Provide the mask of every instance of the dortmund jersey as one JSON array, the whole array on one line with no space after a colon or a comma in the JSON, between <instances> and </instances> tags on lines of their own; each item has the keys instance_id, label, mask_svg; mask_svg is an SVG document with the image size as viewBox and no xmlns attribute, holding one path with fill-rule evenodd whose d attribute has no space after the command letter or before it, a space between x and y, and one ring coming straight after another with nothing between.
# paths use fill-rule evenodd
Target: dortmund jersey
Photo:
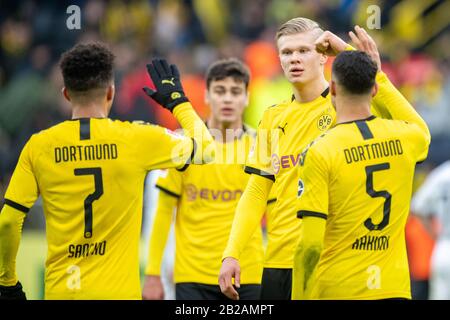
<instances>
[{"instance_id":1,"label":"dortmund jersey","mask_svg":"<svg viewBox=\"0 0 450 320\"><path fill-rule=\"evenodd\" d=\"M386 120L372 116L368 119L339 124L315 141L302 155L299 172L300 177L297 190L299 198L297 207L299 217L312 216L327 219L322 253L313 278L311 295L311 299L379 299L396 297L403 298L410 298L410 282L404 230L409 211L413 177L416 163L425 159L428 150L429 138L418 125L400 120Z\"/></svg>"},{"instance_id":2,"label":"dortmund jersey","mask_svg":"<svg viewBox=\"0 0 450 320\"><path fill-rule=\"evenodd\" d=\"M260 175L275 181L272 190L277 200L274 207L267 216L267 224L268 240L264 263L264 267L271 268L293 268L294 251L300 235L300 221L296 217L295 205L297 196L296 191L298 176L296 168L299 162L302 150L311 142L335 123L336 112L331 102L331 97L327 88L321 95L312 101L305 103L301 103L295 100L279 104L269 108L265 112L258 128L256 142L250 154L245 170L246 172ZM388 110L379 98L371 107L374 114L390 117ZM380 88L391 90L385 83L389 81L384 73L380 72L377 75L377 81L381 81Z\"/></svg>"},{"instance_id":3,"label":"dortmund jersey","mask_svg":"<svg viewBox=\"0 0 450 320\"><path fill-rule=\"evenodd\" d=\"M138 248L140 236L144 180L147 172L153 169L183 166L192 154L193 144L192 139L176 135L158 126L116 121L109 119L86 118L66 121L32 136L23 150L5 196L5 203L26 213L40 194L43 200L48 248L45 278L45 294L47 299L141 299L138 257Z\"/></svg>"},{"instance_id":4,"label":"dortmund jersey","mask_svg":"<svg viewBox=\"0 0 450 320\"><path fill-rule=\"evenodd\" d=\"M259 126L257 140L245 168L246 172L258 174L276 181L273 186L275 196L277 200L273 209L267 217L267 228L268 240L264 263L264 267L273 268L292 268L293 262L294 249L299 237L300 220L296 218L295 210L297 175L296 166L300 159L301 150L309 143L331 126L335 117L335 111L331 103L330 96L327 89L321 96L308 103L300 103L295 100L271 107L266 110Z\"/></svg>"},{"instance_id":5,"label":"dortmund jersey","mask_svg":"<svg viewBox=\"0 0 450 320\"><path fill-rule=\"evenodd\" d=\"M215 162L200 166L192 165L182 172L172 169L165 172L157 181L156 186L162 191L179 198L175 224L175 237L176 245L174 279L175 283L190 282L217 285L222 253L225 248L233 220L236 207L250 177L243 170L246 157L254 139L254 133L247 130L240 138L228 143L215 142L216 148ZM241 284L260 284L262 274L263 248L261 228L257 228L244 250L241 266L243 272L241 278Z\"/></svg>"}]
</instances>

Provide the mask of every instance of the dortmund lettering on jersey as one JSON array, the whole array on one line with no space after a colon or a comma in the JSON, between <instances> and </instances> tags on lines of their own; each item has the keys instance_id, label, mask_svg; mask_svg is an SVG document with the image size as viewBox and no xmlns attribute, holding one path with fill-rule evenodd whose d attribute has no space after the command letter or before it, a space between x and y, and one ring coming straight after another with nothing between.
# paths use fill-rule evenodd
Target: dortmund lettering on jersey
<instances>
[{"instance_id":1,"label":"dortmund lettering on jersey","mask_svg":"<svg viewBox=\"0 0 450 320\"><path fill-rule=\"evenodd\" d=\"M66 162L80 161L95 160L110 160L118 158L117 144L111 143L113 144L84 145L68 146L59 146L54 147L54 159L55 163Z\"/></svg>"},{"instance_id":2,"label":"dortmund lettering on jersey","mask_svg":"<svg viewBox=\"0 0 450 320\"><path fill-rule=\"evenodd\" d=\"M399 120L385 120L373 116L367 119L337 125L315 141L307 151L303 164L299 166L299 179L302 189L297 201L298 217L312 216L327 219L323 250L314 274L311 299L379 299L393 297L410 298L410 282L404 230L409 211L413 177L416 163L426 157L429 141L419 126Z\"/></svg>"},{"instance_id":3,"label":"dortmund lettering on jersey","mask_svg":"<svg viewBox=\"0 0 450 320\"><path fill-rule=\"evenodd\" d=\"M141 224L144 178L150 169L182 167L192 155L193 145L192 139L169 134L159 126L91 118L67 121L32 136L24 148L4 198L25 211L33 205L38 196L42 196L45 216L48 246L45 283L46 299L141 299L138 257L138 247Z\"/></svg>"},{"instance_id":4,"label":"dortmund lettering on jersey","mask_svg":"<svg viewBox=\"0 0 450 320\"><path fill-rule=\"evenodd\" d=\"M254 138L252 133L247 131L241 138L229 143L223 143L215 142L216 148L215 159L213 163L200 166L192 165L183 173L172 169L158 178L156 185L162 191L179 198L177 210L175 227L176 247L174 279L176 283L191 282L216 285L221 265L221 257L226 245L233 220L236 207L250 176L243 171L243 162L238 159L243 153L247 154L253 144ZM241 284L256 284L261 282L263 258L262 228L258 228L247 245L243 252L241 264L242 273L241 278ZM229 157L236 150L244 150L235 156Z\"/></svg>"}]
</instances>

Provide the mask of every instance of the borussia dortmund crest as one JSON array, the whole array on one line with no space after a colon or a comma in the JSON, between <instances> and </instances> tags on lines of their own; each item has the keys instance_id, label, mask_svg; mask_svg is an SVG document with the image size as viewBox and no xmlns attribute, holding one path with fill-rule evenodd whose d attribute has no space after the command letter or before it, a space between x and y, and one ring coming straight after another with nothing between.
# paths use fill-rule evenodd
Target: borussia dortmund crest
<instances>
[{"instance_id":1,"label":"borussia dortmund crest","mask_svg":"<svg viewBox=\"0 0 450 320\"><path fill-rule=\"evenodd\" d=\"M331 115L327 114L324 114L320 116L317 122L317 126L320 131L323 131L329 128L333 120Z\"/></svg>"}]
</instances>

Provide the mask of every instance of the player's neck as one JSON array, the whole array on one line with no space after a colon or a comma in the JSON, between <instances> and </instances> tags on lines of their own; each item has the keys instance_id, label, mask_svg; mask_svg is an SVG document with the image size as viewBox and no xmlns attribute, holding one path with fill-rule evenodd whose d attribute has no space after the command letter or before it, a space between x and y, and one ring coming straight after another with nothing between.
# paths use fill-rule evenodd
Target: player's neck
<instances>
[{"instance_id":1,"label":"player's neck","mask_svg":"<svg viewBox=\"0 0 450 320\"><path fill-rule=\"evenodd\" d=\"M299 83L293 84L293 88L294 94L296 101L303 103L309 102L314 100L318 98L325 90L329 85L329 84L323 77L312 82L304 83Z\"/></svg>"},{"instance_id":2,"label":"player's neck","mask_svg":"<svg viewBox=\"0 0 450 320\"><path fill-rule=\"evenodd\" d=\"M73 104L72 107L72 119L85 118L104 118L108 117L108 113L107 108L96 104L82 105L84 106Z\"/></svg>"},{"instance_id":3,"label":"player's neck","mask_svg":"<svg viewBox=\"0 0 450 320\"><path fill-rule=\"evenodd\" d=\"M338 123L349 122L369 118L372 114L370 110L370 101L362 100L355 99L351 97L341 98L335 102L336 106L336 122Z\"/></svg>"},{"instance_id":4,"label":"player's neck","mask_svg":"<svg viewBox=\"0 0 450 320\"><path fill-rule=\"evenodd\" d=\"M225 122L219 121L213 117L210 117L207 121L207 125L209 130L213 133L217 133L217 134L213 134L214 138L218 141L226 143L232 141L236 138L240 136L242 133L243 128L243 124L242 119L240 119L234 122L228 123L230 122ZM228 130L228 135L226 134ZM218 133L220 132L220 136Z\"/></svg>"}]
</instances>

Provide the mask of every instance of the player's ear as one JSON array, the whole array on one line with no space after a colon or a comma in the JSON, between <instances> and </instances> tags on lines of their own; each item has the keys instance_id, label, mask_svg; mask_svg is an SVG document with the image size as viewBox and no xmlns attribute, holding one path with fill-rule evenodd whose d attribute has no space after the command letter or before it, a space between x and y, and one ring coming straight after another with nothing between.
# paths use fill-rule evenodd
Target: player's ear
<instances>
[{"instance_id":1,"label":"player's ear","mask_svg":"<svg viewBox=\"0 0 450 320\"><path fill-rule=\"evenodd\" d=\"M373 85L371 96L374 97L375 97L378 91L378 85L376 82L374 86Z\"/></svg>"},{"instance_id":2,"label":"player's ear","mask_svg":"<svg viewBox=\"0 0 450 320\"><path fill-rule=\"evenodd\" d=\"M70 102L71 101L70 97L68 93L68 91L66 87L63 87L61 91L65 99Z\"/></svg>"},{"instance_id":3,"label":"player's ear","mask_svg":"<svg viewBox=\"0 0 450 320\"><path fill-rule=\"evenodd\" d=\"M209 91L208 89L205 89L204 101L207 106L210 106L210 102Z\"/></svg>"},{"instance_id":4,"label":"player's ear","mask_svg":"<svg viewBox=\"0 0 450 320\"><path fill-rule=\"evenodd\" d=\"M325 65L328 60L328 56L324 54L321 54L320 60L320 64L323 65Z\"/></svg>"},{"instance_id":5,"label":"player's ear","mask_svg":"<svg viewBox=\"0 0 450 320\"><path fill-rule=\"evenodd\" d=\"M107 96L106 94L107 101L109 101L113 100L115 93L115 87L114 85L110 85L109 87L108 85L107 92Z\"/></svg>"}]
</instances>

